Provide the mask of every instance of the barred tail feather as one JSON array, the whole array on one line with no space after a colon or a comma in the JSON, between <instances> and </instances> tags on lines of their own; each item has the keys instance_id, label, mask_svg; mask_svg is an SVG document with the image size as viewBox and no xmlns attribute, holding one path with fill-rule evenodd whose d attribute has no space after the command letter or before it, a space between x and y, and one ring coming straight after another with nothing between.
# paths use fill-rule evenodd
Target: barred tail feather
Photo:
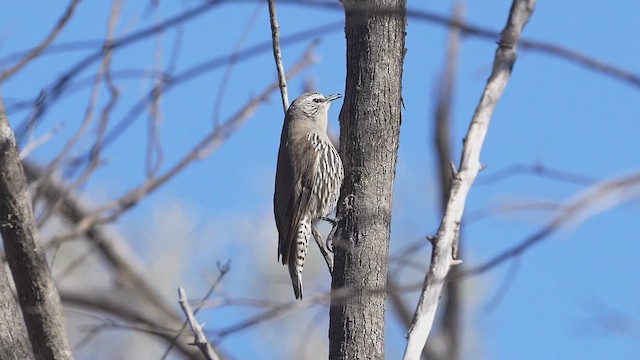
<instances>
[{"instance_id":1,"label":"barred tail feather","mask_svg":"<svg viewBox=\"0 0 640 360\"><path fill-rule=\"evenodd\" d=\"M288 266L294 292L296 300L302 300L303 296L302 273L302 269L298 270L294 264L294 262L289 262Z\"/></svg>"},{"instance_id":2,"label":"barred tail feather","mask_svg":"<svg viewBox=\"0 0 640 360\"><path fill-rule=\"evenodd\" d=\"M288 265L290 275L296 299L301 300L303 296L302 275L304 264L306 258L309 241L311 234L311 222L309 216L304 216L299 223L294 241L290 249L290 253Z\"/></svg>"}]
</instances>

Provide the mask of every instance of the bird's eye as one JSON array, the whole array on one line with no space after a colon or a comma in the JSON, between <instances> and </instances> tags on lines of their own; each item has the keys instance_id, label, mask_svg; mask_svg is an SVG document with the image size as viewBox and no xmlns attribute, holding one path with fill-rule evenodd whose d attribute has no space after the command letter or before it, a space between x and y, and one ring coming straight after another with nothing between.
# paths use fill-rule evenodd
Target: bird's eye
<instances>
[{"instance_id":1,"label":"bird's eye","mask_svg":"<svg viewBox=\"0 0 640 360\"><path fill-rule=\"evenodd\" d=\"M321 101L321 99L319 98L315 98L312 100L316 103L320 103Z\"/></svg>"}]
</instances>

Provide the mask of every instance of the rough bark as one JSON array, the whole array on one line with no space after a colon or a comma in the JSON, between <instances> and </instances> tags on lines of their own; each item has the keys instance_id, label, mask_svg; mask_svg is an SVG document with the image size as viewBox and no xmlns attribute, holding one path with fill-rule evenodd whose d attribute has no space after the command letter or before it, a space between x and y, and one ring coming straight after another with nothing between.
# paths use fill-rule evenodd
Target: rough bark
<instances>
[{"instance_id":1,"label":"rough bark","mask_svg":"<svg viewBox=\"0 0 640 360\"><path fill-rule=\"evenodd\" d=\"M39 244L39 236L33 215L28 187L16 146L14 135L9 125L3 105L0 98L0 232L2 236L6 255L16 287L23 316L36 359L70 359L71 355L68 345L59 296Z\"/></svg>"},{"instance_id":2,"label":"rough bark","mask_svg":"<svg viewBox=\"0 0 640 360\"><path fill-rule=\"evenodd\" d=\"M25 327L20 310L14 297L6 270L4 264L0 263L0 360L24 360L33 359L33 356Z\"/></svg>"},{"instance_id":3,"label":"rough bark","mask_svg":"<svg viewBox=\"0 0 640 360\"><path fill-rule=\"evenodd\" d=\"M330 312L330 359L384 359L384 306L391 217L392 193L395 174L401 113L401 85L404 53L406 20L406 0L382 0L352 1L344 0L346 21L345 26L347 50L347 74L344 104L340 114L341 133L340 138L340 152L345 168L345 176L338 213L342 220L334 240L335 262L332 285L333 293ZM349 211L344 205L344 198L349 198Z\"/></svg>"}]
</instances>

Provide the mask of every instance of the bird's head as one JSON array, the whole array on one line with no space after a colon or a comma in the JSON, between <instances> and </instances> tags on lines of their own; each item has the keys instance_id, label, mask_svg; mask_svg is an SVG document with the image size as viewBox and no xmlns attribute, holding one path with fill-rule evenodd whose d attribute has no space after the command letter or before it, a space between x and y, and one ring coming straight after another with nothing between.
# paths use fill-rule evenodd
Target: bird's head
<instances>
[{"instance_id":1,"label":"bird's head","mask_svg":"<svg viewBox=\"0 0 640 360\"><path fill-rule=\"evenodd\" d=\"M333 94L325 96L317 92L308 92L296 98L291 104L287 111L287 115L291 121L310 121L321 127L326 131L328 119L328 110L332 101L343 96L339 94Z\"/></svg>"}]
</instances>

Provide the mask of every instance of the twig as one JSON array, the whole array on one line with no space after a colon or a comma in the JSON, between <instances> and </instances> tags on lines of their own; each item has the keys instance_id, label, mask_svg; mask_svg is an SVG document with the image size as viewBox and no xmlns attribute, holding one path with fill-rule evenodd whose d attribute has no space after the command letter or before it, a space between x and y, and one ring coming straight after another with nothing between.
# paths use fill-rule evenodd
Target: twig
<instances>
[{"instance_id":1,"label":"twig","mask_svg":"<svg viewBox=\"0 0 640 360\"><path fill-rule=\"evenodd\" d=\"M547 225L517 245L479 266L463 273L459 276L467 276L481 274L510 259L518 256L531 247L549 236L562 227L568 224L574 224L583 219L622 203L640 195L640 173L636 173L629 176L600 182L588 188L577 195L574 200L563 206Z\"/></svg>"},{"instance_id":2,"label":"twig","mask_svg":"<svg viewBox=\"0 0 640 360\"><path fill-rule=\"evenodd\" d=\"M218 126L220 122L220 114L225 93L234 68L237 62L237 56L239 53L241 48L249 36L257 20L264 3L262 2L258 2L255 7L243 30L234 47L232 55L233 56L229 61L219 85L214 103L213 113L212 117L214 126Z\"/></svg>"},{"instance_id":3,"label":"twig","mask_svg":"<svg viewBox=\"0 0 640 360\"><path fill-rule=\"evenodd\" d=\"M61 123L60 125L55 126L52 130L41 136L30 141L24 146L20 152L20 159L24 159L30 155L34 150L50 141L61 129L63 127Z\"/></svg>"},{"instance_id":4,"label":"twig","mask_svg":"<svg viewBox=\"0 0 640 360\"><path fill-rule=\"evenodd\" d=\"M438 303L446 277L451 267L462 262L453 257L453 245L458 233L466 199L474 180L481 168L480 154L493 112L510 76L516 57L516 46L522 30L533 12L536 0L514 0L494 58L493 69L469 127L465 140L458 173L453 178L446 209L436 237L433 241L431 264L424 280L424 286L415 312L413 322L408 334L408 339L404 355L405 360L419 359L422 350L432 327Z\"/></svg>"},{"instance_id":5,"label":"twig","mask_svg":"<svg viewBox=\"0 0 640 360\"><path fill-rule=\"evenodd\" d=\"M223 265L218 262L217 267L218 265L219 274L217 278L210 287L205 296L201 299L193 312L193 315L197 314L200 309L209 301L209 299L217 287L225 276L230 270L230 260ZM164 360L169 354L173 347L175 343L182 334L186 327L189 323L189 319L182 324L180 329L173 339L173 340L164 353L160 360Z\"/></svg>"},{"instance_id":6,"label":"twig","mask_svg":"<svg viewBox=\"0 0 640 360\"><path fill-rule=\"evenodd\" d=\"M136 326L136 330L140 330L157 337L168 343L174 343L179 352L189 358L194 359L199 358L199 351L189 345L185 339L174 340L175 329L179 327L182 323L182 319L176 319L168 318L154 311L144 304L137 302L131 302L127 296L122 296L118 290L105 292L99 291L85 292L81 293L73 291L65 291L64 289L59 293L68 313L69 307L78 308L84 308L91 311L91 315L98 313L103 313L107 315L112 322L117 322L123 325L127 325Z\"/></svg>"},{"instance_id":7,"label":"twig","mask_svg":"<svg viewBox=\"0 0 640 360\"><path fill-rule=\"evenodd\" d=\"M181 160L159 177L153 178L119 198L97 209L78 222L75 228L68 233L57 235L49 244L54 246L66 240L78 237L90 230L97 225L108 223L118 218L125 212L131 208L147 195L162 186L194 161L203 158L216 149L248 120L259 105L266 101L269 95L279 86L275 83L270 85L260 94L251 100L224 124L216 128L208 134L187 154ZM316 43L312 43L298 63L290 71L289 76L295 75L315 62L313 51Z\"/></svg>"},{"instance_id":8,"label":"twig","mask_svg":"<svg viewBox=\"0 0 640 360\"><path fill-rule=\"evenodd\" d=\"M183 288L179 287L178 289L179 297L179 302L182 309L193 332L195 337L193 345L197 347L208 360L219 360L219 358L208 341L203 331L204 324L199 324L187 300L186 294Z\"/></svg>"},{"instance_id":9,"label":"twig","mask_svg":"<svg viewBox=\"0 0 640 360\"><path fill-rule=\"evenodd\" d=\"M49 34L38 46L34 48L27 54L14 66L0 73L0 83L5 81L16 73L30 62L38 57L57 37L68 22L80 1L78 0L72 0L52 31Z\"/></svg>"},{"instance_id":10,"label":"twig","mask_svg":"<svg viewBox=\"0 0 640 360\"><path fill-rule=\"evenodd\" d=\"M581 174L572 172L562 169L555 169L547 166L542 163L535 163L533 164L515 164L483 176L481 179L477 179L479 184L493 184L516 175L529 174L547 178L554 181L570 183L581 185L590 185L599 180L596 178Z\"/></svg>"},{"instance_id":11,"label":"twig","mask_svg":"<svg viewBox=\"0 0 640 360\"><path fill-rule=\"evenodd\" d=\"M95 226L83 233L94 247L99 250L106 263L110 265L115 274L119 284L135 290L142 297L168 317L174 319L179 319L178 315L164 302L156 289L147 281L143 270L137 265L141 262L133 258L125 242L109 233L105 227ZM92 218L90 211L74 193L67 191L68 186L52 177L42 178L43 171L35 165L29 162L23 162L25 173L29 182L38 181L38 187L47 202L56 202L60 199L59 205L56 209L63 218L77 226L88 218Z\"/></svg>"},{"instance_id":12,"label":"twig","mask_svg":"<svg viewBox=\"0 0 640 360\"><path fill-rule=\"evenodd\" d=\"M167 30L182 23L203 15L221 3L220 1L207 1L202 4L177 15L166 20L161 23L145 28L139 31L115 40L109 43L108 48L102 47L81 60L68 70L61 75L53 84L47 87L46 94L42 103L38 104L34 114L26 124L27 129L33 126L42 117L50 105L61 96L71 80L94 63L102 59L106 50L113 50L121 48L142 40L159 32ZM20 128L16 133L20 134Z\"/></svg>"},{"instance_id":13,"label":"twig","mask_svg":"<svg viewBox=\"0 0 640 360\"><path fill-rule=\"evenodd\" d=\"M519 43L521 48L551 55L569 62L577 64L596 72L601 73L616 80L624 82L637 88L640 87L640 75L615 66L581 53L556 44L533 39L522 38ZM492 41L496 40L500 37L500 33L494 30L455 20L454 18L449 17L432 12L412 9L407 9L407 16L409 18L450 27L457 27L464 35L468 35ZM344 10L343 5L335 1L305 1L293 0L288 3L311 7L320 7L340 11ZM377 13L393 13L394 10L382 10ZM359 9L363 11L373 11L370 9Z\"/></svg>"},{"instance_id":14,"label":"twig","mask_svg":"<svg viewBox=\"0 0 640 360\"><path fill-rule=\"evenodd\" d=\"M241 61L246 60L271 49L271 41L252 46L235 54L225 55L196 65L168 78L165 83L163 89L165 94L179 85L196 77L202 75L202 73L219 68L231 61ZM141 100L136 103L118 123L114 125L113 129L105 136L104 147L112 143L130 126L135 123L136 118L147 108L148 100L157 88L153 87ZM282 38L281 44L291 45L305 41L311 38L316 38L318 33L325 33L332 30L340 28L342 22L332 22L298 32ZM91 152L87 154L82 155L78 158L78 162L89 157ZM313 41L312 44L317 44L317 41Z\"/></svg>"},{"instance_id":15,"label":"twig","mask_svg":"<svg viewBox=\"0 0 640 360\"><path fill-rule=\"evenodd\" d=\"M286 78L281 53L279 35L279 26L277 20L275 4L275 0L268 0L271 30L272 36L274 60L275 60L278 76L279 85L282 99L283 110L286 112L289 106Z\"/></svg>"}]
</instances>

